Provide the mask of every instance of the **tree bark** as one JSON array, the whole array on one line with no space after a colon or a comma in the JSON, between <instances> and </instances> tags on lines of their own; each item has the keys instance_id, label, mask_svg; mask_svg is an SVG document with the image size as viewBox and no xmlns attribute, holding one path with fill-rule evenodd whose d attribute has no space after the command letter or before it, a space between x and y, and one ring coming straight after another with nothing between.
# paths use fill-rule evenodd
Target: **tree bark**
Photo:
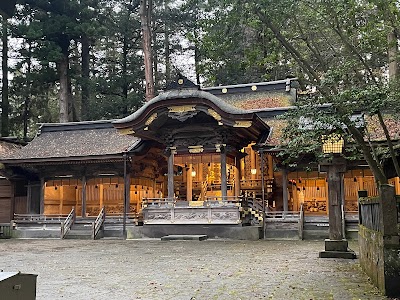
<instances>
[{"instance_id":1,"label":"tree bark","mask_svg":"<svg viewBox=\"0 0 400 300\"><path fill-rule=\"evenodd\" d=\"M32 46L31 42L29 42L28 49L27 68L26 79L26 89L24 95L25 99L24 101L23 122L23 136L24 140L27 140L28 126L30 111L30 99L32 82L31 78L32 58L31 46Z\"/></svg>"},{"instance_id":2,"label":"tree bark","mask_svg":"<svg viewBox=\"0 0 400 300\"><path fill-rule=\"evenodd\" d=\"M90 75L90 46L89 39L85 33L81 38L81 44L82 48L81 53L81 58L82 62L81 69L82 76L81 91L81 120L89 120L90 116L89 109L90 89L89 85Z\"/></svg>"},{"instance_id":3,"label":"tree bark","mask_svg":"<svg viewBox=\"0 0 400 300\"><path fill-rule=\"evenodd\" d=\"M69 93L69 81L68 77L69 61L68 48L67 50L63 49L61 58L58 63L58 67L60 84L59 105L59 122L64 123L69 121L69 108L70 104Z\"/></svg>"},{"instance_id":4,"label":"tree bark","mask_svg":"<svg viewBox=\"0 0 400 300\"><path fill-rule=\"evenodd\" d=\"M151 37L151 30L150 26L151 22L151 9L152 4L151 0L140 0L140 14L142 33L142 44L143 50L145 71L146 91L146 102L155 97L154 96L154 88L153 67L152 60Z\"/></svg>"},{"instance_id":5,"label":"tree bark","mask_svg":"<svg viewBox=\"0 0 400 300\"><path fill-rule=\"evenodd\" d=\"M398 51L398 45L396 33L393 29L388 35L388 50L389 70L389 78L390 80L394 79L397 75L398 71L398 57L397 59Z\"/></svg>"},{"instance_id":6,"label":"tree bark","mask_svg":"<svg viewBox=\"0 0 400 300\"><path fill-rule=\"evenodd\" d=\"M1 136L9 136L9 102L8 95L9 91L8 84L8 30L8 20L3 14L2 19L2 41L3 45L2 50L2 101L1 106L2 110L1 115Z\"/></svg>"},{"instance_id":7,"label":"tree bark","mask_svg":"<svg viewBox=\"0 0 400 300\"><path fill-rule=\"evenodd\" d=\"M169 22L168 16L170 11L169 6L169 2L170 1L166 0L164 2L164 8L165 12L169 12L165 14L166 16L164 19L164 35L165 33L164 40L165 61L165 80L167 84L170 82L171 78L171 72L170 51L170 41L169 36L170 30L168 22Z\"/></svg>"}]
</instances>

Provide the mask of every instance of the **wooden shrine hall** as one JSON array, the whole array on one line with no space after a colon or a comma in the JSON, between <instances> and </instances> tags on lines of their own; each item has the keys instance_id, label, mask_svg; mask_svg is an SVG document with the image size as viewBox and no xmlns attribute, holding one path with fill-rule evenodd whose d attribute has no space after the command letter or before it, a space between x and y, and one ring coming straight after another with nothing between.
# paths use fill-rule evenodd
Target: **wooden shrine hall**
<instances>
[{"instance_id":1,"label":"wooden shrine hall","mask_svg":"<svg viewBox=\"0 0 400 300\"><path fill-rule=\"evenodd\" d=\"M59 236L63 238L78 230L80 224L93 239L101 235L148 236L153 237L173 233L205 233L209 235L245 238L258 238L265 211L270 218L283 215L293 219L286 225L297 233L301 208L305 213L326 215L327 187L323 173L287 170L280 166L277 152L268 150L279 144L282 122L276 118L292 106L297 97L294 79L201 89L185 78L181 77L162 93L145 104L137 111L123 119L55 124L42 124L37 135L28 145L1 159L3 175L14 185L14 194L9 200L12 204L6 222L12 220L16 229L36 228L37 236L49 235ZM347 172L343 179L349 182L345 197L347 210L356 211L357 189L370 189L370 194L374 193L373 178L369 170L359 168Z\"/></svg>"}]
</instances>

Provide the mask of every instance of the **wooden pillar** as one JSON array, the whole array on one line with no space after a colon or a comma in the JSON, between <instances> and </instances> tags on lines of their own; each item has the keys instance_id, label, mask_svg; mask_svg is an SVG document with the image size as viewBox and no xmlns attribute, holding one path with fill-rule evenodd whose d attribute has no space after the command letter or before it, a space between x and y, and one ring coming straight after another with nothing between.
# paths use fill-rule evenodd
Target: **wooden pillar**
<instances>
[{"instance_id":1,"label":"wooden pillar","mask_svg":"<svg viewBox=\"0 0 400 300\"><path fill-rule=\"evenodd\" d=\"M395 177L394 180L395 191L395 195L400 195L400 181L399 177Z\"/></svg>"},{"instance_id":2,"label":"wooden pillar","mask_svg":"<svg viewBox=\"0 0 400 300\"><path fill-rule=\"evenodd\" d=\"M241 160L236 157L235 161L234 176L235 194L236 197L239 197L240 195L240 191L241 187L240 186L241 170L240 166L241 162Z\"/></svg>"},{"instance_id":3,"label":"wooden pillar","mask_svg":"<svg viewBox=\"0 0 400 300\"><path fill-rule=\"evenodd\" d=\"M176 149L172 147L169 149L168 166L168 198L170 199L174 198L174 155L176 151Z\"/></svg>"},{"instance_id":4,"label":"wooden pillar","mask_svg":"<svg viewBox=\"0 0 400 300\"><path fill-rule=\"evenodd\" d=\"M341 210L341 206L344 202L342 198L344 193L342 191L343 184L341 181L345 178L342 176L346 169L345 160L339 157L334 157L331 163L328 163L324 165L321 165L321 170L327 172L328 186L328 195L329 217L329 240L342 240L343 238L342 215Z\"/></svg>"},{"instance_id":5,"label":"wooden pillar","mask_svg":"<svg viewBox=\"0 0 400 300\"><path fill-rule=\"evenodd\" d=\"M242 180L245 180L245 162L244 158L241 158L240 161L240 177L241 175L240 179Z\"/></svg>"},{"instance_id":6,"label":"wooden pillar","mask_svg":"<svg viewBox=\"0 0 400 300\"><path fill-rule=\"evenodd\" d=\"M124 210L126 213L127 215L130 211L130 186L131 180L130 172L127 172L124 179ZM138 200L137 202L139 202Z\"/></svg>"},{"instance_id":7,"label":"wooden pillar","mask_svg":"<svg viewBox=\"0 0 400 300\"><path fill-rule=\"evenodd\" d=\"M63 209L64 195L62 181L61 184L58 189L60 203L59 206L59 214L61 215L63 213Z\"/></svg>"},{"instance_id":8,"label":"wooden pillar","mask_svg":"<svg viewBox=\"0 0 400 300\"><path fill-rule=\"evenodd\" d=\"M191 164L189 164L187 169L186 172L186 179L187 183L186 190L187 201L192 201L193 197L193 193L192 195L193 189L193 182L192 171L193 165Z\"/></svg>"},{"instance_id":9,"label":"wooden pillar","mask_svg":"<svg viewBox=\"0 0 400 300\"><path fill-rule=\"evenodd\" d=\"M86 176L83 176L81 180L82 180L82 185L81 206L81 215L82 217L86 217L86 189L87 185Z\"/></svg>"},{"instance_id":10,"label":"wooden pillar","mask_svg":"<svg viewBox=\"0 0 400 300\"><path fill-rule=\"evenodd\" d=\"M44 206L45 190L45 181L43 177L41 177L40 180L40 214L44 214Z\"/></svg>"},{"instance_id":11,"label":"wooden pillar","mask_svg":"<svg viewBox=\"0 0 400 300\"><path fill-rule=\"evenodd\" d=\"M227 195L227 177L226 158L226 152L224 148L221 148L221 189L222 199L226 199Z\"/></svg>"},{"instance_id":12,"label":"wooden pillar","mask_svg":"<svg viewBox=\"0 0 400 300\"><path fill-rule=\"evenodd\" d=\"M270 179L274 178L273 162L273 158L272 155L268 155L268 178Z\"/></svg>"},{"instance_id":13,"label":"wooden pillar","mask_svg":"<svg viewBox=\"0 0 400 300\"><path fill-rule=\"evenodd\" d=\"M250 149L250 160L251 170L256 169L257 169L256 160L256 155L255 151L251 148ZM251 171L251 180L255 180L257 175L258 174L253 174Z\"/></svg>"},{"instance_id":14,"label":"wooden pillar","mask_svg":"<svg viewBox=\"0 0 400 300\"><path fill-rule=\"evenodd\" d=\"M27 201L26 205L27 205L26 213L31 214L32 212L32 204L31 206L32 200L32 188L31 183L32 182L28 181L27 192ZM12 212L14 212L15 207L14 206ZM13 200L13 205L15 204Z\"/></svg>"},{"instance_id":15,"label":"wooden pillar","mask_svg":"<svg viewBox=\"0 0 400 300\"><path fill-rule=\"evenodd\" d=\"M283 196L282 194L283 200L283 211L286 212L288 211L288 170L284 168L282 170L282 188Z\"/></svg>"},{"instance_id":16,"label":"wooden pillar","mask_svg":"<svg viewBox=\"0 0 400 300\"><path fill-rule=\"evenodd\" d=\"M101 210L104 205L104 186L101 182L101 184L99 184L99 207Z\"/></svg>"}]
</instances>

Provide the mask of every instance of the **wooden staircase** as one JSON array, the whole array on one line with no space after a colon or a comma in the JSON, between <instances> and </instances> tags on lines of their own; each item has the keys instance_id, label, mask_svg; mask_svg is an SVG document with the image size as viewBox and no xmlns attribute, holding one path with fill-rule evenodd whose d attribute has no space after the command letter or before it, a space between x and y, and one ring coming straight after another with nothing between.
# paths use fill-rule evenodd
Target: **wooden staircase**
<instances>
[{"instance_id":1,"label":"wooden staircase","mask_svg":"<svg viewBox=\"0 0 400 300\"><path fill-rule=\"evenodd\" d=\"M65 236L64 238L67 239L78 239L87 240L92 239L93 228L93 224L95 220L94 218L79 218L77 217L74 223L71 227L71 228Z\"/></svg>"},{"instance_id":2,"label":"wooden staircase","mask_svg":"<svg viewBox=\"0 0 400 300\"><path fill-rule=\"evenodd\" d=\"M329 220L327 215L319 216L309 216L305 215L304 218L303 233L303 237L304 239L315 240L325 239L329 237Z\"/></svg>"}]
</instances>

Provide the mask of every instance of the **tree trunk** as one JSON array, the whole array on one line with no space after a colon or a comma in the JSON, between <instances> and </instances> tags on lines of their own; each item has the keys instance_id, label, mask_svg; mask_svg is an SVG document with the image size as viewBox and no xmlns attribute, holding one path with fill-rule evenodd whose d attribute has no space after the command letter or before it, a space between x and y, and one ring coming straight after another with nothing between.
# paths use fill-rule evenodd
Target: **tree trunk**
<instances>
[{"instance_id":1,"label":"tree trunk","mask_svg":"<svg viewBox=\"0 0 400 300\"><path fill-rule=\"evenodd\" d=\"M150 22L152 4L151 0L140 0L140 14L142 34L143 35L142 40L144 59L145 70L146 92L146 100L148 101L154 97L154 90L153 67L152 61L151 38L151 27L150 29L151 20Z\"/></svg>"},{"instance_id":2,"label":"tree trunk","mask_svg":"<svg viewBox=\"0 0 400 300\"><path fill-rule=\"evenodd\" d=\"M2 110L1 115L1 136L9 136L9 106L8 91L9 93L8 84L8 27L8 20L4 15L2 18L2 41L3 45L2 52L2 101L1 106Z\"/></svg>"},{"instance_id":3,"label":"tree trunk","mask_svg":"<svg viewBox=\"0 0 400 300\"><path fill-rule=\"evenodd\" d=\"M388 50L389 70L389 76L390 80L395 79L396 76L398 72L398 61L397 57L398 47L397 37L395 32L393 29L388 35Z\"/></svg>"},{"instance_id":4,"label":"tree trunk","mask_svg":"<svg viewBox=\"0 0 400 300\"><path fill-rule=\"evenodd\" d=\"M26 84L26 88L24 97L25 97L24 101L23 122L23 136L24 140L27 140L28 126L30 111L30 107L31 87L31 81L32 83L31 76L31 72L32 62L31 58L32 58L31 46L32 46L31 42L29 42L28 49L28 56L27 60L28 64L27 63Z\"/></svg>"},{"instance_id":5,"label":"tree trunk","mask_svg":"<svg viewBox=\"0 0 400 300\"><path fill-rule=\"evenodd\" d=\"M64 123L69 121L69 108L70 104L69 93L69 82L68 75L69 63L69 59L68 50L63 49L62 54L62 58L58 61L58 67L60 84L59 107L59 122Z\"/></svg>"},{"instance_id":6,"label":"tree trunk","mask_svg":"<svg viewBox=\"0 0 400 300\"><path fill-rule=\"evenodd\" d=\"M164 2L164 8L166 17L164 19L164 39L165 69L165 80L167 85L170 82L171 78L171 68L170 53L170 49L169 28L169 18L168 20L170 10L169 7L169 2L170 1L166 0Z\"/></svg>"},{"instance_id":7,"label":"tree trunk","mask_svg":"<svg viewBox=\"0 0 400 300\"><path fill-rule=\"evenodd\" d=\"M128 44L127 37L125 36L123 37L122 62L122 80L123 78L122 87L122 94L124 98L124 108L123 115L126 115L128 112L128 88L129 88L127 71L128 57Z\"/></svg>"},{"instance_id":8,"label":"tree trunk","mask_svg":"<svg viewBox=\"0 0 400 300\"><path fill-rule=\"evenodd\" d=\"M89 109L90 89L89 85L90 75L90 45L89 40L86 34L83 34L81 40L81 44L82 48L81 53L81 58L82 62L81 69L82 74L81 95L81 120L89 120L90 116Z\"/></svg>"}]
</instances>

